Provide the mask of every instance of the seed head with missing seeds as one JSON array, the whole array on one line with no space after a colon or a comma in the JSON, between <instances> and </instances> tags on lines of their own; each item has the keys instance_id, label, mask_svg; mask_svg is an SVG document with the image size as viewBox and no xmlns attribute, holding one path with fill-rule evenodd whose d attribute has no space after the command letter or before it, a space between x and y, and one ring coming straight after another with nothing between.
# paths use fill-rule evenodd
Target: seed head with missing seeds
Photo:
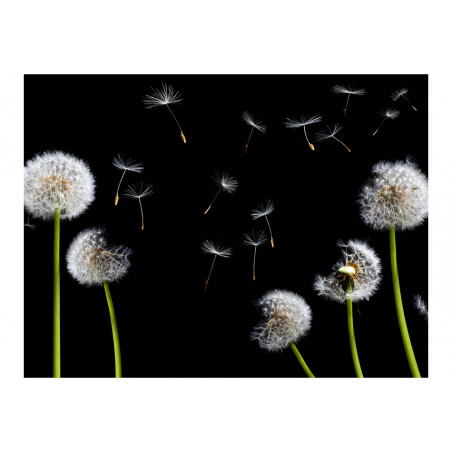
<instances>
[{"instance_id":1,"label":"seed head with missing seeds","mask_svg":"<svg viewBox=\"0 0 452 452\"><path fill-rule=\"evenodd\" d=\"M238 183L237 179L225 172L220 173L218 172L211 176L215 184L219 188L217 192L212 201L204 213L204 215L208 213L219 194L223 190L229 193L234 193L238 187Z\"/></svg>"},{"instance_id":2,"label":"seed head with missing seeds","mask_svg":"<svg viewBox=\"0 0 452 452\"><path fill-rule=\"evenodd\" d=\"M350 87L346 87L342 85L334 85L331 90L337 94L347 94L347 98L345 107L344 112L344 117L346 114L349 101L350 95L364 95L366 91L366 89L355 89Z\"/></svg>"},{"instance_id":3,"label":"seed head with missing seeds","mask_svg":"<svg viewBox=\"0 0 452 452\"><path fill-rule=\"evenodd\" d=\"M310 142L307 136L306 129L306 125L309 125L323 121L321 120L323 119L319 116L315 115L313 116L302 116L299 120L288 118L287 117L287 121L283 124L288 128L298 128L303 127L304 131L305 137L311 150L315 150L314 144L310 143Z\"/></svg>"},{"instance_id":4,"label":"seed head with missing seeds","mask_svg":"<svg viewBox=\"0 0 452 452\"><path fill-rule=\"evenodd\" d=\"M204 292L206 292L207 288L211 275L217 256L227 258L231 256L232 252L232 248L222 246L219 242L215 242L211 240L205 240L201 245L201 249L203 253L208 254L213 254L214 256L206 282L205 281Z\"/></svg>"},{"instance_id":5,"label":"seed head with missing seeds","mask_svg":"<svg viewBox=\"0 0 452 452\"><path fill-rule=\"evenodd\" d=\"M253 130L255 129L263 133L265 133L266 129L266 126L260 121L254 118L250 113L246 111L242 114L242 118L246 123L252 127L251 130L247 143L245 147L245 153L246 155L247 151Z\"/></svg>"},{"instance_id":6,"label":"seed head with missing seeds","mask_svg":"<svg viewBox=\"0 0 452 452\"><path fill-rule=\"evenodd\" d=\"M319 142L332 138L341 144L350 152L352 151L340 140L336 137L336 133L337 135L343 128L343 127L336 124L332 127L328 126L320 132L316 134L316 141Z\"/></svg>"},{"instance_id":7,"label":"seed head with missing seeds","mask_svg":"<svg viewBox=\"0 0 452 452\"><path fill-rule=\"evenodd\" d=\"M362 241L356 240L351 240L346 244L339 240L338 245L341 249L342 253L342 259L337 262L333 267L333 273L326 277L317 275L314 282L314 288L320 296L337 301L341 303L345 302L347 297L351 298L353 302L365 299L367 300L374 294L378 287L381 280L381 267L380 260L372 248ZM346 291L348 282L351 283L352 291L348 295Z\"/></svg>"},{"instance_id":8,"label":"seed head with missing seeds","mask_svg":"<svg viewBox=\"0 0 452 452\"><path fill-rule=\"evenodd\" d=\"M253 220L255 220L259 218L264 217L266 220L270 235L270 239L272 248L274 247L274 241L269 221L267 217L269 215L273 212L274 208L274 204L269 200L266 201L266 202L257 206L257 208L252 210L251 215Z\"/></svg>"},{"instance_id":9,"label":"seed head with missing seeds","mask_svg":"<svg viewBox=\"0 0 452 452\"><path fill-rule=\"evenodd\" d=\"M255 267L257 247L266 242L268 239L264 231L252 229L248 234L244 234L244 244L254 247L253 270L253 282L255 279Z\"/></svg>"},{"instance_id":10,"label":"seed head with missing seeds","mask_svg":"<svg viewBox=\"0 0 452 452\"><path fill-rule=\"evenodd\" d=\"M142 205L141 198L149 196L153 193L152 185L141 182L140 185L129 185L124 192L124 196L131 198L137 198L139 202L142 220L142 225L141 229L144 230L144 218Z\"/></svg>"},{"instance_id":11,"label":"seed head with missing seeds","mask_svg":"<svg viewBox=\"0 0 452 452\"><path fill-rule=\"evenodd\" d=\"M152 94L146 95L143 100L143 104L145 105L145 108L150 109L161 106L166 106L176 122L179 128L181 137L183 142L186 143L186 138L179 123L174 114L169 106L171 104L176 104L182 102L182 97L179 92L175 90L172 86L162 83L162 88L158 89L152 88L153 90Z\"/></svg>"},{"instance_id":12,"label":"seed head with missing seeds","mask_svg":"<svg viewBox=\"0 0 452 452\"><path fill-rule=\"evenodd\" d=\"M118 156L113 158L113 166L118 169L123 171L122 175L119 182L115 198L115 205L117 205L119 200L119 189L126 171L136 172L137 173L141 173L144 168L141 163L138 163L131 159L124 160L124 158L118 154Z\"/></svg>"}]
</instances>

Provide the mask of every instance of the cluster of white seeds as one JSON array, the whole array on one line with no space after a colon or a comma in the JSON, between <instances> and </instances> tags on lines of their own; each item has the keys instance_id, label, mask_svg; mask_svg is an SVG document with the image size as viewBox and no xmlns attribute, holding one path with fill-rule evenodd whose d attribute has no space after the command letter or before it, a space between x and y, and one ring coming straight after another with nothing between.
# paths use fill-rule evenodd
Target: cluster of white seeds
<instances>
[{"instance_id":1,"label":"cluster of white seeds","mask_svg":"<svg viewBox=\"0 0 452 452\"><path fill-rule=\"evenodd\" d=\"M37 155L26 163L24 178L24 202L26 210L34 217L53 221L56 207L60 207L60 219L73 219L85 211L94 199L95 182L87 164L78 158L60 151L53 151Z\"/></svg>"},{"instance_id":2,"label":"cluster of white seeds","mask_svg":"<svg viewBox=\"0 0 452 452\"><path fill-rule=\"evenodd\" d=\"M257 340L261 348L271 351L281 351L287 347L291 342L295 342L303 336L309 331L312 317L311 309L303 297L289 291L283 290L273 290L268 292L257 301L257 306L261 309L264 319L260 324L255 327L251 335L251 340Z\"/></svg>"},{"instance_id":3,"label":"cluster of white seeds","mask_svg":"<svg viewBox=\"0 0 452 452\"><path fill-rule=\"evenodd\" d=\"M131 250L123 246L112 246L108 245L104 237L105 231L101 228L94 228L81 231L70 245L66 258L69 272L78 282L87 286L102 285L104 281L110 282L117 281L125 275L130 265L129 257Z\"/></svg>"}]
</instances>

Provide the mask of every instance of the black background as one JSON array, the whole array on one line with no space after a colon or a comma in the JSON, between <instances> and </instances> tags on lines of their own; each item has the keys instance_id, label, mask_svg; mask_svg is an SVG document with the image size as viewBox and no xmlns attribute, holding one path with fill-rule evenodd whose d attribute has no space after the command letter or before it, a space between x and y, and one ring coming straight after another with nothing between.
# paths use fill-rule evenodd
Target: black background
<instances>
[{"instance_id":1,"label":"black background","mask_svg":"<svg viewBox=\"0 0 452 452\"><path fill-rule=\"evenodd\" d=\"M355 334L364 377L411 377L396 319L392 290L388 232L375 232L361 222L356 198L374 163L413 156L425 174L428 168L428 79L426 75L292 75L66 76L26 75L25 80L25 161L46 150L64 150L85 160L96 178L96 200L81 217L61 223L61 340L63 377L114 377L114 357L109 315L103 287L83 287L69 276L65 264L65 252L76 234L87 227L106 226L111 243L123 244L133 249L131 270L122 281L110 285L118 321L124 377L305 377L290 348L282 353L268 353L249 340L250 332L261 316L252 302L272 288L291 290L305 297L313 312L312 329L296 345L316 377L355 377L349 348L345 305L318 297L311 287L316 273L327 275L340 256L337 240L366 239L383 261L383 282L373 299L359 303L360 315L354 310ZM52 372L52 289L53 223L30 219L36 229L25 228L25 377L50 377ZM427 323L412 306L413 294L421 294L427 302L427 222L415 230L397 233L399 274L408 328L422 377L428 376L428 350ZM145 228L142 232L138 201L121 197L115 208L114 196L121 173L112 166L112 159L117 153L145 164L143 174L127 173L122 186L143 180L153 185L154 195L143 200ZM251 220L250 211L268 198L276 205L270 218L275 240L274 250L269 243L257 249L257 282L252 281L252 248L243 245L243 233L253 228L266 230L265 219ZM312 142L317 131L337 122L345 127L337 136L351 148L351 154L333 139L317 143L315 152L309 149L301 129L286 129L282 123L287 118L320 113L324 122L306 127ZM188 140L186 145L181 141L176 124L165 107L145 110L141 98L163 82L174 85L185 101L172 107ZM212 257L201 253L200 246L204 239L217 239L235 249L230 259L217 259L206 295L202 292ZM233 194L221 193L208 215L203 214L216 192L210 176L216 170L226 170L239 179L239 189ZM243 112L248 110L267 125L266 134L254 131L246 157L243 150L251 128L240 119ZM346 97L330 91L333 84L347 84L368 90L364 96L351 96L346 118L342 115ZM372 134L381 120L376 111L389 106L401 111L400 118L386 122L374 138ZM389 94L404 86L410 90L407 96L419 110L415 113L403 99L393 102Z\"/></svg>"}]
</instances>

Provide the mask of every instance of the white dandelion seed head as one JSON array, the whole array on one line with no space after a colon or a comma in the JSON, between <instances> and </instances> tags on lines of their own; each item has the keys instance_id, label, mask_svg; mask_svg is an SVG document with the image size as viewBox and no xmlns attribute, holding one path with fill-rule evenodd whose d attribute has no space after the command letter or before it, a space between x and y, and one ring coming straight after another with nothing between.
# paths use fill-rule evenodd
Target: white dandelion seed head
<instances>
[{"instance_id":1,"label":"white dandelion seed head","mask_svg":"<svg viewBox=\"0 0 452 452\"><path fill-rule=\"evenodd\" d=\"M153 92L149 95L145 95L143 102L146 108L150 109L156 107L164 105L173 104L182 102L182 97L179 92L169 85L162 83L162 88L158 89L152 88Z\"/></svg>"},{"instance_id":2,"label":"white dandelion seed head","mask_svg":"<svg viewBox=\"0 0 452 452\"><path fill-rule=\"evenodd\" d=\"M302 116L299 120L291 118L287 118L287 121L284 122L284 125L288 128L299 128L308 125L320 122L322 121L322 117L317 115L313 115L315 116Z\"/></svg>"},{"instance_id":3,"label":"white dandelion seed head","mask_svg":"<svg viewBox=\"0 0 452 452\"><path fill-rule=\"evenodd\" d=\"M79 158L61 151L47 151L34 157L26 163L24 174L24 202L26 210L34 217L53 221L56 207L60 207L60 219L72 219L83 213L94 200L95 183L94 178L87 164Z\"/></svg>"},{"instance_id":4,"label":"white dandelion seed head","mask_svg":"<svg viewBox=\"0 0 452 452\"><path fill-rule=\"evenodd\" d=\"M201 249L203 253L209 254L213 254L217 255L221 257L229 258L231 256L232 252L232 248L228 247L225 247L220 244L219 243L212 240L205 240L201 245Z\"/></svg>"},{"instance_id":5,"label":"white dandelion seed head","mask_svg":"<svg viewBox=\"0 0 452 452\"><path fill-rule=\"evenodd\" d=\"M395 119L399 117L400 113L400 111L396 109L390 108L386 108L388 109L381 110L379 113L380 116L385 117L389 119Z\"/></svg>"},{"instance_id":6,"label":"white dandelion seed head","mask_svg":"<svg viewBox=\"0 0 452 452\"><path fill-rule=\"evenodd\" d=\"M277 289L269 291L258 300L256 304L261 310L264 320L255 327L251 334L251 340L257 340L260 347L268 351L275 352L281 351L288 347L291 342L296 342L310 330L312 315L311 309L304 298L290 291Z\"/></svg>"},{"instance_id":7,"label":"white dandelion seed head","mask_svg":"<svg viewBox=\"0 0 452 452\"><path fill-rule=\"evenodd\" d=\"M257 208L252 210L251 215L253 220L255 220L259 218L264 216L269 215L274 211L274 203L269 200L266 201L266 202L257 206Z\"/></svg>"},{"instance_id":8,"label":"white dandelion seed head","mask_svg":"<svg viewBox=\"0 0 452 452\"><path fill-rule=\"evenodd\" d=\"M387 162L383 161L376 164L372 169L373 176L361 189L358 200L361 209L360 213L362 220L368 225L377 230L386 230L395 227L401 230L411 229L421 224L428 217L428 183L427 178L413 161L407 157L406 161Z\"/></svg>"},{"instance_id":9,"label":"white dandelion seed head","mask_svg":"<svg viewBox=\"0 0 452 452\"><path fill-rule=\"evenodd\" d=\"M265 232L261 230L256 230L252 229L249 233L244 234L244 244L252 246L258 246L264 243L268 240L268 238Z\"/></svg>"},{"instance_id":10,"label":"white dandelion seed head","mask_svg":"<svg viewBox=\"0 0 452 452\"><path fill-rule=\"evenodd\" d=\"M349 86L337 85L337 84L332 87L332 91L338 94L362 95L366 94L366 89L362 88L360 89L356 89L352 88Z\"/></svg>"},{"instance_id":11,"label":"white dandelion seed head","mask_svg":"<svg viewBox=\"0 0 452 452\"><path fill-rule=\"evenodd\" d=\"M265 133L266 129L266 127L261 121L254 118L250 113L246 111L242 114L242 118L248 125L252 126L258 130L263 133Z\"/></svg>"},{"instance_id":12,"label":"white dandelion seed head","mask_svg":"<svg viewBox=\"0 0 452 452\"><path fill-rule=\"evenodd\" d=\"M424 301L420 295L415 295L413 298L413 303L415 307L418 311L423 317L428 318L428 310L426 305Z\"/></svg>"},{"instance_id":13,"label":"white dandelion seed head","mask_svg":"<svg viewBox=\"0 0 452 452\"><path fill-rule=\"evenodd\" d=\"M221 186L223 190L227 191L228 193L232 193L236 191L238 187L238 183L237 179L232 176L231 176L226 172L218 173L217 171L212 177L212 178L217 186L219 187Z\"/></svg>"},{"instance_id":14,"label":"white dandelion seed head","mask_svg":"<svg viewBox=\"0 0 452 452\"><path fill-rule=\"evenodd\" d=\"M331 138L341 131L344 128L336 123L333 127L329 126L327 126L320 132L316 134L316 140L318 141L322 141Z\"/></svg>"},{"instance_id":15,"label":"white dandelion seed head","mask_svg":"<svg viewBox=\"0 0 452 452\"><path fill-rule=\"evenodd\" d=\"M134 184L128 185L123 194L125 197L132 198L142 198L148 196L150 196L153 192L152 186L153 185L142 182L139 184Z\"/></svg>"},{"instance_id":16,"label":"white dandelion seed head","mask_svg":"<svg viewBox=\"0 0 452 452\"><path fill-rule=\"evenodd\" d=\"M320 296L340 302L344 303L347 297L351 298L353 302L365 299L367 300L377 291L381 278L381 265L380 260L372 248L362 241L356 240L351 240L346 244L339 240L338 245L341 249L342 253L342 258L333 267L333 273L326 277L320 275L316 275L314 283L314 288ZM353 283L351 293L347 294L344 289L343 284L347 278L352 279ZM349 269L354 271L346 271Z\"/></svg>"},{"instance_id":17,"label":"white dandelion seed head","mask_svg":"<svg viewBox=\"0 0 452 452\"><path fill-rule=\"evenodd\" d=\"M398 100L398 99L408 93L408 89L404 88L402 88L398 90L391 94L390 98L394 101Z\"/></svg>"},{"instance_id":18,"label":"white dandelion seed head","mask_svg":"<svg viewBox=\"0 0 452 452\"><path fill-rule=\"evenodd\" d=\"M108 245L105 236L105 230L102 228L91 228L80 232L72 242L67 252L66 258L68 270L72 277L82 284L87 286L102 285L104 281L111 282L117 281L124 277L130 265L129 256L132 252L130 249L121 245Z\"/></svg>"},{"instance_id":19,"label":"white dandelion seed head","mask_svg":"<svg viewBox=\"0 0 452 452\"><path fill-rule=\"evenodd\" d=\"M119 153L117 157L113 157L113 166L120 170L125 170L133 172L140 173L142 172L144 168L142 164L134 161L135 160L129 159L125 160Z\"/></svg>"}]
</instances>

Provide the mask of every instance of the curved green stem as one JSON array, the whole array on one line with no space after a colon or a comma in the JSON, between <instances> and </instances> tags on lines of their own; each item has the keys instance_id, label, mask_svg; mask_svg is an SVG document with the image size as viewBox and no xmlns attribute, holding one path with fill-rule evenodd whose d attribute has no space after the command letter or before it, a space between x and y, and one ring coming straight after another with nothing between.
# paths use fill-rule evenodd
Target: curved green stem
<instances>
[{"instance_id":1,"label":"curved green stem","mask_svg":"<svg viewBox=\"0 0 452 452\"><path fill-rule=\"evenodd\" d=\"M417 378L421 378L412 346L405 318L400 288L397 264L395 228L391 227L389 231L390 237L390 252L392 276L394 295L395 302L398 321L404 347L411 372L413 377Z\"/></svg>"},{"instance_id":2,"label":"curved green stem","mask_svg":"<svg viewBox=\"0 0 452 452\"><path fill-rule=\"evenodd\" d=\"M363 374L361 368L355 339L353 321L353 306L351 298L347 297L346 301L347 307L347 311L348 327L350 347L354 366L357 378L363 378ZM347 286L347 293L351 292L350 283Z\"/></svg>"},{"instance_id":3,"label":"curved green stem","mask_svg":"<svg viewBox=\"0 0 452 452\"><path fill-rule=\"evenodd\" d=\"M290 342L290 346L296 357L301 365L307 376L311 378L315 378L314 374L311 371L305 362L301 355L296 346L293 342Z\"/></svg>"},{"instance_id":4,"label":"curved green stem","mask_svg":"<svg viewBox=\"0 0 452 452\"><path fill-rule=\"evenodd\" d=\"M60 232L60 208L56 207L55 211L54 226L54 248L53 283L53 378L61 378L61 355L60 332L60 271L59 264Z\"/></svg>"},{"instance_id":5,"label":"curved green stem","mask_svg":"<svg viewBox=\"0 0 452 452\"><path fill-rule=\"evenodd\" d=\"M110 314L113 338L115 359L115 377L121 379L122 375L121 356L120 349L119 337L114 308L109 286L107 281L103 282L108 305Z\"/></svg>"}]
</instances>

